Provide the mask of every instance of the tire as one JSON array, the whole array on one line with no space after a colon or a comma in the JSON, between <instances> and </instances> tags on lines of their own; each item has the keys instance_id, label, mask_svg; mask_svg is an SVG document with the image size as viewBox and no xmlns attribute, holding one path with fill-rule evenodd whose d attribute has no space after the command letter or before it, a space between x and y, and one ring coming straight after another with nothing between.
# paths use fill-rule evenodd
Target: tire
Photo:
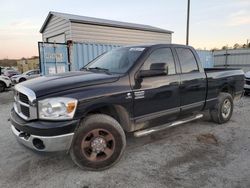
<instances>
[{"instance_id":1,"label":"tire","mask_svg":"<svg viewBox=\"0 0 250 188\"><path fill-rule=\"evenodd\" d=\"M221 124L225 123L230 120L231 116L232 116L234 104L233 105L233 100L232 96L228 93L221 92L218 97L218 101L214 108L210 109L210 113L211 119L215 122L219 124Z\"/></svg>"},{"instance_id":2,"label":"tire","mask_svg":"<svg viewBox=\"0 0 250 188\"><path fill-rule=\"evenodd\" d=\"M6 86L4 82L0 82L0 92L3 92L6 88Z\"/></svg>"},{"instance_id":3,"label":"tire","mask_svg":"<svg viewBox=\"0 0 250 188\"><path fill-rule=\"evenodd\" d=\"M19 81L19 83L26 81L26 79L24 78L20 78Z\"/></svg>"},{"instance_id":4,"label":"tire","mask_svg":"<svg viewBox=\"0 0 250 188\"><path fill-rule=\"evenodd\" d=\"M121 157L124 151L126 144L126 137L124 132L122 128L118 122L110 116L102 114L95 114L86 117L80 124L80 126L74 136L70 150L70 155L75 164L76 164L82 169L92 170L96 171L103 170L109 168L117 163Z\"/></svg>"}]
</instances>

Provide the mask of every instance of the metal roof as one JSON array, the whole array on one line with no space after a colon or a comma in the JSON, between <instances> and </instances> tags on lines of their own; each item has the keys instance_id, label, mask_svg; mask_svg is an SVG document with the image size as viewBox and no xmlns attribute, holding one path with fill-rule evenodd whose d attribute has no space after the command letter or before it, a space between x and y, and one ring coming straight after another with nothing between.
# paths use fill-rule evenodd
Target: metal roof
<instances>
[{"instance_id":1,"label":"metal roof","mask_svg":"<svg viewBox=\"0 0 250 188\"><path fill-rule=\"evenodd\" d=\"M155 27L152 26L139 24L124 22L110 20L97 18L82 16L70 14L55 12L50 11L45 21L40 30L40 33L44 33L43 32L49 21L52 16L52 15L57 16L70 21L71 22L88 24L95 25L107 26L112 27L123 28L139 30L156 32L161 33L166 33L170 34L174 32L172 31L171 31Z\"/></svg>"}]
</instances>

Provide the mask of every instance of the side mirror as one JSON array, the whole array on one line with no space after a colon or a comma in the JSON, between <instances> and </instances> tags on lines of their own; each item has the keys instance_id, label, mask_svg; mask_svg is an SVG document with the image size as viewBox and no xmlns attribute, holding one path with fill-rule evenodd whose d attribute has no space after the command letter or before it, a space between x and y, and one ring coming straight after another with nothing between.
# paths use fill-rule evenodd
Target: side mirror
<instances>
[{"instance_id":1,"label":"side mirror","mask_svg":"<svg viewBox=\"0 0 250 188\"><path fill-rule=\"evenodd\" d=\"M160 76L167 75L168 73L168 65L165 63L153 63L152 65L151 63L150 70L141 70L139 73L139 77L147 77Z\"/></svg>"}]
</instances>

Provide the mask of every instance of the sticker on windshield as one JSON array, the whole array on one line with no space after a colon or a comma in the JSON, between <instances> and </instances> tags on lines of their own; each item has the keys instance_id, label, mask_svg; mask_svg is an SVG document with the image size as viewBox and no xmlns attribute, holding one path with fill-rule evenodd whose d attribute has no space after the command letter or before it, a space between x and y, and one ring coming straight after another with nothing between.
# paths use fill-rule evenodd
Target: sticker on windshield
<instances>
[{"instance_id":1,"label":"sticker on windshield","mask_svg":"<svg viewBox=\"0 0 250 188\"><path fill-rule=\"evenodd\" d=\"M129 51L142 51L146 48L130 48Z\"/></svg>"}]
</instances>

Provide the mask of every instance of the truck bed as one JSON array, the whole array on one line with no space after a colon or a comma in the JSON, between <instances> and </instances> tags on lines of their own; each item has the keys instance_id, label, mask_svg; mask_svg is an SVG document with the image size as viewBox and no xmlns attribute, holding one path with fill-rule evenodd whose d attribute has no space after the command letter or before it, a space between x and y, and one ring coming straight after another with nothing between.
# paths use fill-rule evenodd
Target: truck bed
<instances>
[{"instance_id":1,"label":"truck bed","mask_svg":"<svg viewBox=\"0 0 250 188\"><path fill-rule=\"evenodd\" d=\"M236 95L243 90L244 77L244 73L241 69L233 68L205 68L204 70L207 77L207 100L209 100L213 99L217 97L220 91L224 91L227 92L232 93L233 96Z\"/></svg>"},{"instance_id":2,"label":"truck bed","mask_svg":"<svg viewBox=\"0 0 250 188\"><path fill-rule=\"evenodd\" d=\"M241 69L233 68L205 68L204 70L208 78L218 78L229 77L236 76L242 79L242 75L244 75L244 73Z\"/></svg>"}]
</instances>

